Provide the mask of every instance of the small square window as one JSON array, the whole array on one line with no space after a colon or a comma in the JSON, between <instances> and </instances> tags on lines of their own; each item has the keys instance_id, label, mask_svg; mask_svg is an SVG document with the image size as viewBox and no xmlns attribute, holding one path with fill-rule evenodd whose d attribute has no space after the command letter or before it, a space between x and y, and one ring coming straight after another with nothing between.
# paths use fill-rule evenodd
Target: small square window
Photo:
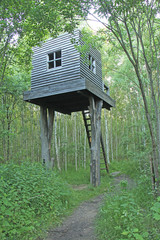
<instances>
[{"instance_id":1,"label":"small square window","mask_svg":"<svg viewBox=\"0 0 160 240\"><path fill-rule=\"evenodd\" d=\"M61 50L54 52L48 54L47 59L47 68L50 69L62 66L62 57Z\"/></svg>"}]
</instances>

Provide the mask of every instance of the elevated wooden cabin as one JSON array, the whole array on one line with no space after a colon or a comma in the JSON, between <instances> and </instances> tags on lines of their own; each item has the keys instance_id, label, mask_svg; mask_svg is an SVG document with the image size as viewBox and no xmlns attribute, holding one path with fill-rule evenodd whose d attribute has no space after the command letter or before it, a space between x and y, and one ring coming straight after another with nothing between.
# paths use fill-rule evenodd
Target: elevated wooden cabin
<instances>
[{"instance_id":1,"label":"elevated wooden cabin","mask_svg":"<svg viewBox=\"0 0 160 240\"><path fill-rule=\"evenodd\" d=\"M24 100L40 106L41 120L41 131L42 153L42 161L48 169L52 166L50 156L51 140L53 129L54 111L56 111L67 114L78 111L82 111L89 144L91 151L91 171L90 180L92 185L97 186L100 184L100 144L101 146L104 159L105 168L108 173L108 168L101 130L101 111L102 107L108 109L108 110L115 105L115 101L109 96L109 91L108 87L105 87L102 78L101 54L95 49L90 48L84 60L79 51L77 51L72 41L73 38L75 42L84 44L81 38L81 32L77 30L72 34L65 33L54 39L50 39L44 43L39 47L34 47L33 62L33 67L31 79L31 90L24 93Z\"/></svg>"},{"instance_id":2,"label":"elevated wooden cabin","mask_svg":"<svg viewBox=\"0 0 160 240\"><path fill-rule=\"evenodd\" d=\"M68 114L78 111L82 111L88 109L89 103L89 96L94 96L95 98L103 100L103 108L109 109L115 105L114 100L109 95L108 88L105 88L102 78L101 56L98 50L90 48L90 50L86 59L83 58L80 53L75 47L71 40L73 39L77 42L81 42L81 32L77 30L72 34L65 33L54 39L50 39L45 42L39 47L35 47L33 50L33 66L31 80L31 91L24 92L24 100L37 105L49 107L53 107L55 111Z\"/></svg>"}]
</instances>

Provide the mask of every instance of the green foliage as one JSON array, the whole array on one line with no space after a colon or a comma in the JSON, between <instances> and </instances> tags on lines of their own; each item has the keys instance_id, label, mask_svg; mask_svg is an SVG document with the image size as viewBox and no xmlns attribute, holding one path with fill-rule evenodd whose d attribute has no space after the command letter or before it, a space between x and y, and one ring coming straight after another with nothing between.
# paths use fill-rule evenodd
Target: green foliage
<instances>
[{"instance_id":1,"label":"green foliage","mask_svg":"<svg viewBox=\"0 0 160 240\"><path fill-rule=\"evenodd\" d=\"M143 212L140 207L136 202L133 194L125 192L122 193L113 197L113 195L109 197L107 197L106 202L106 203L101 210L100 215L98 230L98 231L101 235L101 239L108 239L117 240L122 239L124 240L121 235L125 236L125 239L148 239L148 227L149 227L146 223L147 217Z\"/></svg>"},{"instance_id":2,"label":"green foliage","mask_svg":"<svg viewBox=\"0 0 160 240\"><path fill-rule=\"evenodd\" d=\"M134 178L136 178L139 173L139 165L137 161L135 160L120 160L122 161L117 161L111 162L110 167L110 172L113 172L118 170L119 171L124 174L126 174L131 177Z\"/></svg>"},{"instance_id":3,"label":"green foliage","mask_svg":"<svg viewBox=\"0 0 160 240\"><path fill-rule=\"evenodd\" d=\"M79 171L75 171L75 168L72 166L70 166L69 165L67 173L66 171L62 171L60 174L63 180L64 180L69 184L77 185L82 184L89 184L90 182L90 173L89 166L87 166L87 169L85 169L81 167L77 170Z\"/></svg>"},{"instance_id":4,"label":"green foliage","mask_svg":"<svg viewBox=\"0 0 160 240\"><path fill-rule=\"evenodd\" d=\"M100 49L102 48L102 46L104 43L106 39L103 35L97 35L93 34L93 30L92 32L89 28L83 28L81 31L82 36L80 42L75 42L74 38L73 40L72 38L72 42L75 43L75 46L77 50L83 54L88 53L91 47L93 48Z\"/></svg>"},{"instance_id":5,"label":"green foliage","mask_svg":"<svg viewBox=\"0 0 160 240\"><path fill-rule=\"evenodd\" d=\"M97 221L97 231L100 239L115 240L147 240L149 239L156 240L160 239L159 223L160 209L160 201L159 197L155 202L151 189L150 179L149 179L148 175L143 172L141 176L137 182L137 186L131 190L127 190L127 186L125 180L120 183L119 189L115 194L115 189L111 189L111 191L106 195L106 199L103 207L101 208L98 220Z\"/></svg>"},{"instance_id":6,"label":"green foliage","mask_svg":"<svg viewBox=\"0 0 160 240\"><path fill-rule=\"evenodd\" d=\"M101 184L98 188L97 186L96 188L91 185L90 184L90 175L89 166L85 169L81 167L76 172L74 168L70 166L67 172L63 171L60 174L61 178L65 181L75 189L72 194L73 194L72 199L72 206L76 206L81 202L87 200L96 196L102 194L108 190L109 189L110 179L108 175L108 174L105 173L105 174L101 176ZM81 188L82 186L82 190Z\"/></svg>"},{"instance_id":7,"label":"green foliage","mask_svg":"<svg viewBox=\"0 0 160 240\"><path fill-rule=\"evenodd\" d=\"M0 239L4 240L7 239L13 240L11 239L33 239L39 236L51 222L52 220L55 224L60 215L64 213L69 206L70 202L70 197L71 193L69 189L57 175L52 171L48 171L43 168L40 164L25 163L20 166L12 164L6 165L2 165L0 168L0 210L1 214L0 219Z\"/></svg>"},{"instance_id":8,"label":"green foliage","mask_svg":"<svg viewBox=\"0 0 160 240\"><path fill-rule=\"evenodd\" d=\"M155 201L151 209L153 212L153 217L156 221L160 221L160 197L158 197L156 203Z\"/></svg>"}]
</instances>

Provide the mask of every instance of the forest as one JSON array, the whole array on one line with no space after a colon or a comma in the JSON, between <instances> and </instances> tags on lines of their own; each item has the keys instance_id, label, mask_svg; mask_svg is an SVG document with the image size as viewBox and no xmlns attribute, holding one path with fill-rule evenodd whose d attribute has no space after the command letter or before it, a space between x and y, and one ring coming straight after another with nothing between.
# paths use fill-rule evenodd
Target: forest
<instances>
[{"instance_id":1,"label":"forest","mask_svg":"<svg viewBox=\"0 0 160 240\"><path fill-rule=\"evenodd\" d=\"M114 191L111 184L113 180L109 174L102 172L101 185L95 189L89 185L90 157L90 150L87 140L83 118L81 112L76 112L68 116L55 111L54 130L51 145L51 156L54 160L54 169L47 170L43 167L41 156L40 107L23 101L23 93L30 89L32 65L32 48L51 37L56 37L60 34L66 32L72 33L74 29L81 28L86 44L97 48L101 53L103 82L109 87L110 95L116 102L116 107L109 111L102 109L102 121L101 125L110 173L118 171L128 176L135 181L136 185L133 189L127 189L125 180L120 183L122 191L117 192L113 199L112 194L105 197L104 203L99 212L96 224L96 231L99 239L118 240L134 239L139 240L160 240L160 234L160 178L159 174L160 168L160 4L159 0L53 0L0 0L0 7L0 240L21 240L36 239L44 237L49 227L54 226L61 221L62 217L71 213L82 201L87 200L108 191ZM78 192L71 188L72 185L80 185L87 184L89 188ZM78 51L85 51L84 46ZM98 24L102 27L92 28Z\"/></svg>"}]
</instances>

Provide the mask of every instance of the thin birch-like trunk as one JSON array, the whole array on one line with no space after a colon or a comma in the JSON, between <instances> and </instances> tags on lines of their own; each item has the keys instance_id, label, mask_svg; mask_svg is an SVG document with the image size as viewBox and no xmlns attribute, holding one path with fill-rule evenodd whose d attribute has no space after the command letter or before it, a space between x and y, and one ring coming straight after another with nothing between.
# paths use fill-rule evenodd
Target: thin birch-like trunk
<instances>
[{"instance_id":1,"label":"thin birch-like trunk","mask_svg":"<svg viewBox=\"0 0 160 240\"><path fill-rule=\"evenodd\" d=\"M106 139L106 146L107 160L108 165L110 163L109 152L109 141L108 126L107 115L106 111L104 111L105 125Z\"/></svg>"},{"instance_id":2,"label":"thin birch-like trunk","mask_svg":"<svg viewBox=\"0 0 160 240\"><path fill-rule=\"evenodd\" d=\"M65 171L67 171L67 121L65 118Z\"/></svg>"},{"instance_id":3,"label":"thin birch-like trunk","mask_svg":"<svg viewBox=\"0 0 160 240\"><path fill-rule=\"evenodd\" d=\"M111 129L110 128L111 135L110 133L111 141L110 139L111 145L111 158L113 163L113 131L112 127L113 123L112 116L112 112L111 114L111 127L110 125Z\"/></svg>"},{"instance_id":4,"label":"thin birch-like trunk","mask_svg":"<svg viewBox=\"0 0 160 240\"><path fill-rule=\"evenodd\" d=\"M115 135L115 144L116 152L115 157L116 155L116 162L117 160L117 155L118 149L117 151L118 147L117 144L118 146L117 140L118 142L117 129L117 109L116 111L116 122Z\"/></svg>"},{"instance_id":5,"label":"thin birch-like trunk","mask_svg":"<svg viewBox=\"0 0 160 240\"><path fill-rule=\"evenodd\" d=\"M86 143L87 135L86 137L86 132L85 130L84 137L84 169L86 169Z\"/></svg>"},{"instance_id":6,"label":"thin birch-like trunk","mask_svg":"<svg viewBox=\"0 0 160 240\"><path fill-rule=\"evenodd\" d=\"M57 112L55 112L55 119L54 124L55 122L54 127L54 132L55 142L54 140L55 150L57 163L57 167L60 172L61 169L59 155L58 143L57 134Z\"/></svg>"},{"instance_id":7,"label":"thin birch-like trunk","mask_svg":"<svg viewBox=\"0 0 160 240\"><path fill-rule=\"evenodd\" d=\"M78 166L77 155L77 129L76 118L76 114L75 112L74 119L74 139L75 143L74 141L75 145L75 166L76 172L78 170Z\"/></svg>"}]
</instances>

